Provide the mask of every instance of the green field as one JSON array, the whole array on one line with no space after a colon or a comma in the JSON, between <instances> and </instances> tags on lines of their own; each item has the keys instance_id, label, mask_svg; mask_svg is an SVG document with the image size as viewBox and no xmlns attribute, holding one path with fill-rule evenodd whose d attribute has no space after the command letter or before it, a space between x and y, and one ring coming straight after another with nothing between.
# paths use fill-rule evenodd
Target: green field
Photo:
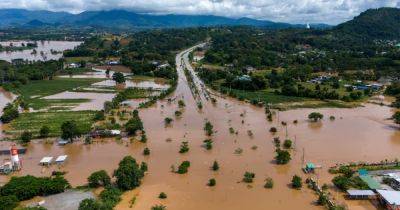
<instances>
[{"instance_id":1,"label":"green field","mask_svg":"<svg viewBox=\"0 0 400 210\"><path fill-rule=\"evenodd\" d=\"M36 136L42 126L47 125L50 129L50 136L60 136L61 132L60 128L63 122L71 120L75 120L82 132L86 132L90 131L91 126L94 122L93 118L96 112L92 111L58 111L56 112L41 112L23 113L16 119L11 122L10 126L10 130L6 130L7 134L15 135L17 137L24 131L28 130L32 132Z\"/></svg>"},{"instance_id":2,"label":"green field","mask_svg":"<svg viewBox=\"0 0 400 210\"><path fill-rule=\"evenodd\" d=\"M42 97L52 95L66 91L70 91L75 88L88 86L94 83L101 81L103 79L85 78L84 79L78 78L55 78L54 80L50 80L32 81L25 85L23 85L15 90L21 97L29 106L36 110L45 108L51 106L59 106L63 105L68 106L72 106L76 104L88 101L87 99L60 99L54 100L46 99L42 99Z\"/></svg>"}]
</instances>

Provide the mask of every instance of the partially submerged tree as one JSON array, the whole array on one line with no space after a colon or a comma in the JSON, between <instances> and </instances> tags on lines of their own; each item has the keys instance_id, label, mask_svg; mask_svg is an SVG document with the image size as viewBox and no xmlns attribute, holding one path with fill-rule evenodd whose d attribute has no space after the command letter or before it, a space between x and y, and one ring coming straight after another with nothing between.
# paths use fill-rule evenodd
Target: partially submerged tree
<instances>
[{"instance_id":1,"label":"partially submerged tree","mask_svg":"<svg viewBox=\"0 0 400 210\"><path fill-rule=\"evenodd\" d=\"M111 182L111 178L110 177L105 170L102 170L94 172L88 177L88 181L89 187L90 187L94 188L102 186L105 187L110 186Z\"/></svg>"},{"instance_id":2,"label":"partially submerged tree","mask_svg":"<svg viewBox=\"0 0 400 210\"><path fill-rule=\"evenodd\" d=\"M120 161L118 169L114 171L114 175L116 178L116 183L119 189L124 190L131 190L137 187L141 184L141 180L144 176L144 171L139 168L139 166L134 158L130 156L126 156L123 160Z\"/></svg>"},{"instance_id":3,"label":"partially submerged tree","mask_svg":"<svg viewBox=\"0 0 400 210\"><path fill-rule=\"evenodd\" d=\"M119 72L115 72L112 76L112 79L118 84L126 83L125 82L125 78L123 74Z\"/></svg>"},{"instance_id":4,"label":"partially submerged tree","mask_svg":"<svg viewBox=\"0 0 400 210\"><path fill-rule=\"evenodd\" d=\"M308 117L309 119L315 122L319 121L319 120L323 119L323 114L322 114L318 112L313 112L309 114Z\"/></svg>"},{"instance_id":5,"label":"partially submerged tree","mask_svg":"<svg viewBox=\"0 0 400 210\"><path fill-rule=\"evenodd\" d=\"M302 186L302 178L296 175L295 174L292 178L292 184L291 182L292 187L296 189L300 189Z\"/></svg>"},{"instance_id":6,"label":"partially submerged tree","mask_svg":"<svg viewBox=\"0 0 400 210\"><path fill-rule=\"evenodd\" d=\"M72 141L74 138L82 136L81 135L81 133L75 121L66 121L61 125L61 129L62 133L61 136L63 139L70 140Z\"/></svg>"},{"instance_id":7,"label":"partially submerged tree","mask_svg":"<svg viewBox=\"0 0 400 210\"><path fill-rule=\"evenodd\" d=\"M277 164L287 164L291 159L290 153L289 152L285 150L277 149L276 153L277 153L275 157Z\"/></svg>"}]
</instances>

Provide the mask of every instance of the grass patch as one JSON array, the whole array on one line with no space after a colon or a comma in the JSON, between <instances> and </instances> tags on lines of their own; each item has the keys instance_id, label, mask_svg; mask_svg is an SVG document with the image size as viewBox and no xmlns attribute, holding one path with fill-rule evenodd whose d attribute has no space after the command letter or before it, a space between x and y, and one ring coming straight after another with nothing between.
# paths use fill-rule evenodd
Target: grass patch
<instances>
[{"instance_id":1,"label":"grass patch","mask_svg":"<svg viewBox=\"0 0 400 210\"><path fill-rule=\"evenodd\" d=\"M275 104L279 103L298 102L302 102L308 100L305 98L279 95L275 94L272 90L252 91L248 91L238 90L232 89L231 91L239 98L241 98L249 100L256 100L263 101L267 103Z\"/></svg>"},{"instance_id":2,"label":"grass patch","mask_svg":"<svg viewBox=\"0 0 400 210\"><path fill-rule=\"evenodd\" d=\"M49 126L50 130L49 136L60 136L61 132L60 128L63 122L71 120L75 120L77 124L81 131L85 133L90 131L91 127L94 122L95 111L60 111L56 112L41 112L23 113L16 119L11 122L9 130L6 130L6 133L11 134L15 136L19 136L23 131L27 130L31 131L34 135L38 135L39 131L42 126Z\"/></svg>"},{"instance_id":3,"label":"grass patch","mask_svg":"<svg viewBox=\"0 0 400 210\"><path fill-rule=\"evenodd\" d=\"M91 61L94 59L91 57L65 57L66 62L69 63L77 63L81 61L87 61L85 62Z\"/></svg>"}]
</instances>

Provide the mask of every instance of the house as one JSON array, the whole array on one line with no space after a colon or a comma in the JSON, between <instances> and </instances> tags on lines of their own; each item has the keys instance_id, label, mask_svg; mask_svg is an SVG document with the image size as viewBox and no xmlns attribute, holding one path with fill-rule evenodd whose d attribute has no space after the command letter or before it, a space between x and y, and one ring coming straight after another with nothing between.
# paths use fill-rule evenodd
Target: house
<instances>
[{"instance_id":1,"label":"house","mask_svg":"<svg viewBox=\"0 0 400 210\"><path fill-rule=\"evenodd\" d=\"M166 68L170 66L168 63L163 64L159 65L158 64L157 69L162 69Z\"/></svg>"},{"instance_id":2,"label":"house","mask_svg":"<svg viewBox=\"0 0 400 210\"><path fill-rule=\"evenodd\" d=\"M382 205L384 205L387 210L400 210L400 191L382 190L377 190L378 196L378 198Z\"/></svg>"},{"instance_id":3,"label":"house","mask_svg":"<svg viewBox=\"0 0 400 210\"><path fill-rule=\"evenodd\" d=\"M356 199L354 200L363 199L369 199L375 197L375 193L371 190L347 190L347 197L350 199Z\"/></svg>"}]
</instances>

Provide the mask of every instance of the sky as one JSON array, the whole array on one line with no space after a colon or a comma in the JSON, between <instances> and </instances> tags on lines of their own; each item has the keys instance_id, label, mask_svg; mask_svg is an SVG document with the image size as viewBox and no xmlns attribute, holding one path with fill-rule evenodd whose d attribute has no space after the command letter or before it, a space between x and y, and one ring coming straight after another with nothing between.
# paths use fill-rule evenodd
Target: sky
<instances>
[{"instance_id":1,"label":"sky","mask_svg":"<svg viewBox=\"0 0 400 210\"><path fill-rule=\"evenodd\" d=\"M400 8L400 0L0 0L0 8L17 8L33 10L39 10L62 11L73 13L77 13L85 11L119 9L123 9L142 13L163 14L191 14L214 15L237 18L244 17L281 22L296 23L318 23L337 24L351 19L369 8L390 7L396 7Z\"/></svg>"}]
</instances>

